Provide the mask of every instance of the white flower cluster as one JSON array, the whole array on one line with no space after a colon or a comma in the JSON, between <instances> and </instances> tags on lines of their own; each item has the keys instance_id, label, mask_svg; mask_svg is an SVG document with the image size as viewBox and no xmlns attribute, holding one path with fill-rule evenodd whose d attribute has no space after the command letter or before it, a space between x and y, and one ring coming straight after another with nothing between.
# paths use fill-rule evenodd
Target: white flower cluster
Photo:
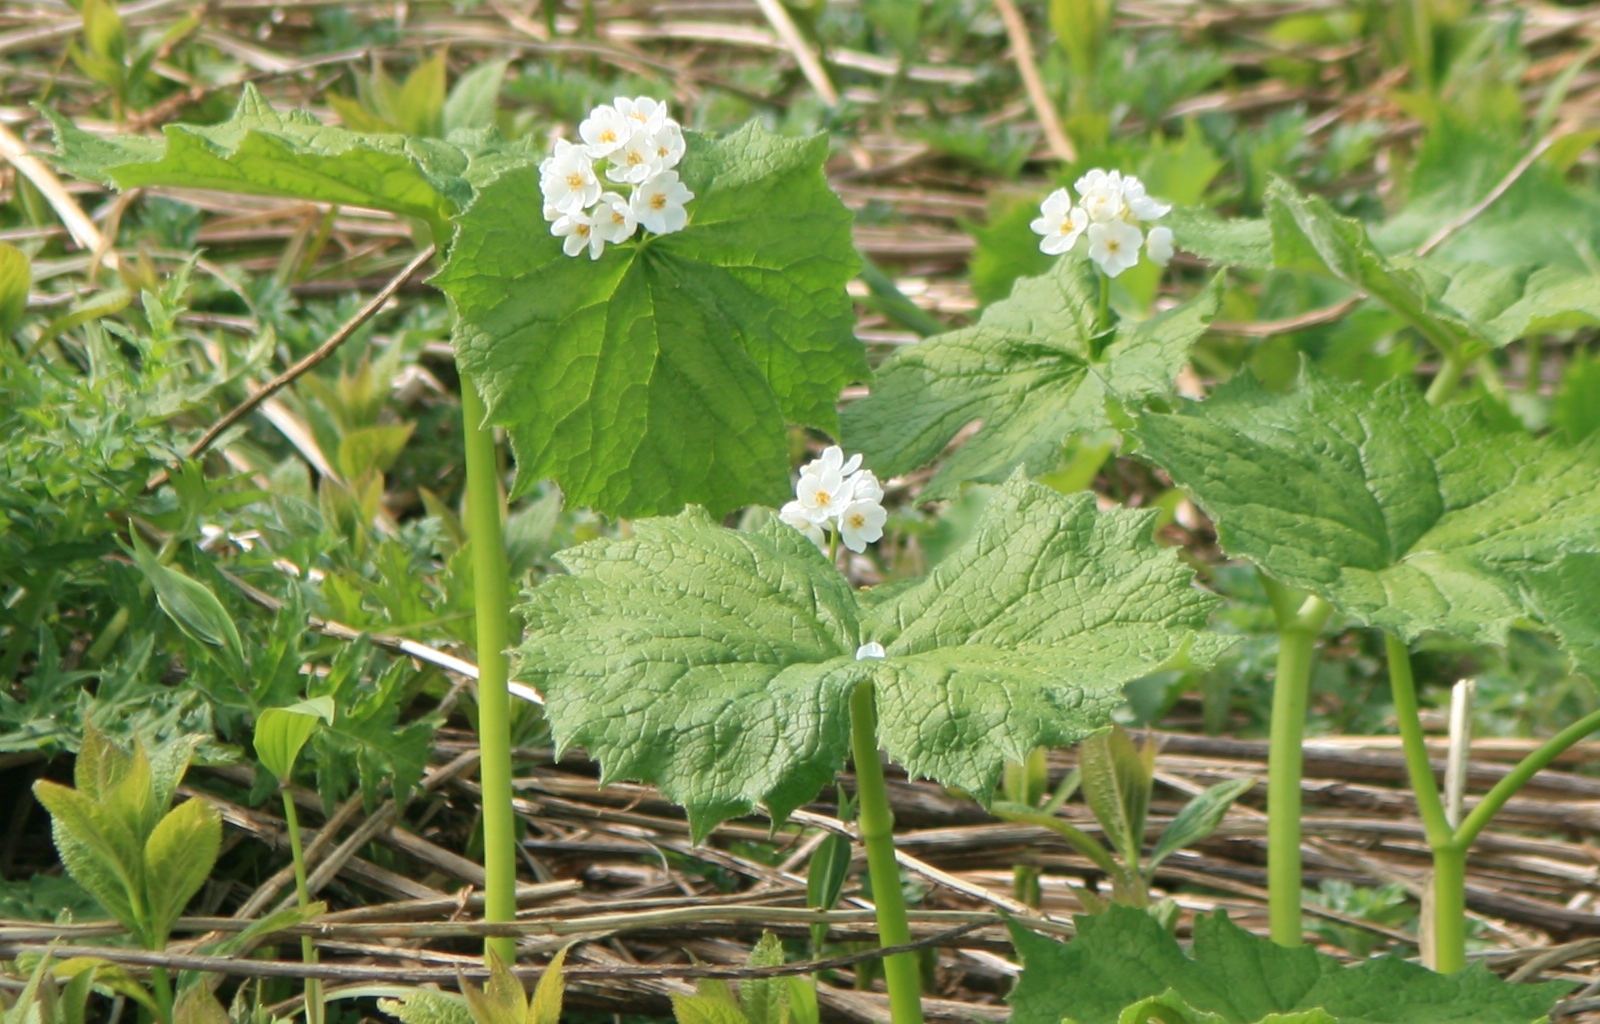
<instances>
[{"instance_id":1,"label":"white flower cluster","mask_svg":"<svg viewBox=\"0 0 1600 1024\"><path fill-rule=\"evenodd\" d=\"M779 514L782 521L805 534L820 547L826 545L825 526L834 529L849 550L858 553L882 537L887 514L881 503L885 491L871 470L860 469L862 457L859 453L846 461L841 448L830 445L819 458L803 466L796 487L796 500L786 503Z\"/></svg>"},{"instance_id":2,"label":"white flower cluster","mask_svg":"<svg viewBox=\"0 0 1600 1024\"><path fill-rule=\"evenodd\" d=\"M600 258L607 243L620 243L632 237L639 224L658 235L682 230L687 220L685 205L695 195L682 184L674 168L682 158L686 147L680 124L668 116L666 104L649 97L620 98L594 108L578 129L582 144L557 139L553 153L540 164L544 212L553 235L564 238L563 252L574 258L587 247L591 260ZM598 171L602 167L607 180L617 186L631 190L629 196L603 187Z\"/></svg>"},{"instance_id":3,"label":"white flower cluster","mask_svg":"<svg viewBox=\"0 0 1600 1024\"><path fill-rule=\"evenodd\" d=\"M1032 230L1041 235L1040 250L1054 256L1070 251L1083 235L1088 237L1088 255L1109 278L1137 265L1141 243L1152 262L1164 267L1173 255L1173 236L1170 228L1159 226L1150 228L1147 235L1141 230L1143 222L1154 221L1169 212L1171 207L1148 196L1140 179L1094 168L1074 184L1081 201L1075 205L1066 189L1055 190L1041 203L1041 216L1031 223Z\"/></svg>"}]
</instances>

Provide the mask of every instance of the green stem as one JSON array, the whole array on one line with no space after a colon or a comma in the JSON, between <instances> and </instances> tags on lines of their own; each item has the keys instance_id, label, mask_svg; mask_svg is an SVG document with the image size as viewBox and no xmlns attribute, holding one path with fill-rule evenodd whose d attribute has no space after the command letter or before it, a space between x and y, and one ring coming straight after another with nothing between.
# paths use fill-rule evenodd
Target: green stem
<instances>
[{"instance_id":1,"label":"green stem","mask_svg":"<svg viewBox=\"0 0 1600 1024\"><path fill-rule=\"evenodd\" d=\"M1600 711L1595 711L1558 733L1517 764L1510 773L1503 777L1465 818L1456 832L1456 839L1464 848L1473 842L1495 813L1540 770L1547 766L1574 744L1600 728Z\"/></svg>"},{"instance_id":2,"label":"green stem","mask_svg":"<svg viewBox=\"0 0 1600 1024\"><path fill-rule=\"evenodd\" d=\"M1407 647L1404 641L1385 633L1386 652L1392 692L1408 775L1413 788L1428 842L1436 850L1453 842L1454 834L1448 823L1439 789L1434 775L1421 725L1419 706Z\"/></svg>"},{"instance_id":3,"label":"green stem","mask_svg":"<svg viewBox=\"0 0 1600 1024\"><path fill-rule=\"evenodd\" d=\"M509 674L509 584L502 532L502 508L493 429L485 423L486 410L473 380L463 373L461 387L466 473L468 534L471 542L479 677L477 688L485 875L485 921L512 922L516 914L516 858L514 810L512 805ZM495 952L505 964L515 964L515 940L509 937L486 938L485 950Z\"/></svg>"},{"instance_id":4,"label":"green stem","mask_svg":"<svg viewBox=\"0 0 1600 1024\"><path fill-rule=\"evenodd\" d=\"M1442 973L1454 973L1465 965L1465 854L1470 843L1458 842L1448 820L1426 746L1420 719L1420 712L1407 644L1392 635L1384 634L1391 687L1408 775L1413 789L1429 846L1433 852L1434 874L1431 884L1431 918L1427 925L1432 931L1431 956L1425 957L1425 965Z\"/></svg>"},{"instance_id":5,"label":"green stem","mask_svg":"<svg viewBox=\"0 0 1600 1024\"><path fill-rule=\"evenodd\" d=\"M866 852L882 947L910 943L911 938L893 840L893 819L878 750L874 691L869 680L856 687L851 700L852 752L857 782L858 828ZM921 975L918 959L913 953L901 953L884 958L884 971L889 997L892 1024L921 1024L923 1017L920 1003Z\"/></svg>"},{"instance_id":6,"label":"green stem","mask_svg":"<svg viewBox=\"0 0 1600 1024\"><path fill-rule=\"evenodd\" d=\"M1331 612L1330 605L1316 596L1302 596L1272 583L1269 587L1279 624L1279 650L1274 686L1268 773L1268 876L1270 929L1273 940L1282 946L1296 946L1302 943L1301 793L1304 730L1316 640Z\"/></svg>"},{"instance_id":7,"label":"green stem","mask_svg":"<svg viewBox=\"0 0 1600 1024\"><path fill-rule=\"evenodd\" d=\"M298 905L303 909L309 906L311 901L302 839L297 810L287 786L287 780L282 780L281 793L293 865ZM319 979L307 979L305 983L306 1024L322 1024L324 1017L324 1006ZM301 941L303 963L310 965L318 961L311 936L302 936Z\"/></svg>"},{"instance_id":8,"label":"green stem","mask_svg":"<svg viewBox=\"0 0 1600 1024\"><path fill-rule=\"evenodd\" d=\"M168 971L165 967L156 966L151 968L152 993L158 1008L158 1019L161 1024L173 1024L173 1013L174 999Z\"/></svg>"},{"instance_id":9,"label":"green stem","mask_svg":"<svg viewBox=\"0 0 1600 1024\"><path fill-rule=\"evenodd\" d=\"M1426 400L1433 405L1440 405L1451 397L1459 386L1466 364L1464 360L1452 352L1445 352L1440 370L1431 383L1426 393Z\"/></svg>"},{"instance_id":10,"label":"green stem","mask_svg":"<svg viewBox=\"0 0 1600 1024\"><path fill-rule=\"evenodd\" d=\"M830 526L828 556L829 561L837 570L837 555L840 537L840 533L836 526Z\"/></svg>"},{"instance_id":11,"label":"green stem","mask_svg":"<svg viewBox=\"0 0 1600 1024\"><path fill-rule=\"evenodd\" d=\"M1466 844L1450 843L1433 849L1434 874L1432 883L1433 943L1433 963L1426 965L1443 974L1452 974L1465 968L1465 930L1466 920L1465 887Z\"/></svg>"},{"instance_id":12,"label":"green stem","mask_svg":"<svg viewBox=\"0 0 1600 1024\"><path fill-rule=\"evenodd\" d=\"M1099 285L1098 300L1098 310L1096 326L1096 332L1103 331L1110 327L1110 278L1101 272L1098 276Z\"/></svg>"}]
</instances>

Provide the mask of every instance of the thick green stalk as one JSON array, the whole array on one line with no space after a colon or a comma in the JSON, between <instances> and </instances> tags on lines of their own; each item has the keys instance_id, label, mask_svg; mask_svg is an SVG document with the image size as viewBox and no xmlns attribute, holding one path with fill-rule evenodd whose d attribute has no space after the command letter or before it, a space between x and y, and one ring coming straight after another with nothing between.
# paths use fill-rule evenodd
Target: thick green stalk
<instances>
[{"instance_id":1,"label":"thick green stalk","mask_svg":"<svg viewBox=\"0 0 1600 1024\"><path fill-rule=\"evenodd\" d=\"M1466 845L1453 842L1433 849L1434 875L1432 885L1432 941L1433 963L1425 965L1442 974L1452 974L1465 968L1465 942L1466 920L1465 887Z\"/></svg>"},{"instance_id":2,"label":"thick green stalk","mask_svg":"<svg viewBox=\"0 0 1600 1024\"><path fill-rule=\"evenodd\" d=\"M516 859L514 811L512 807L509 672L509 583L503 542L502 505L493 429L485 423L486 410L472 379L463 373L461 383L466 471L468 533L472 549L478 668L477 696L485 876L485 921L512 922L516 914ZM493 950L506 965L516 963L515 939L507 937L485 939L486 952Z\"/></svg>"},{"instance_id":3,"label":"thick green stalk","mask_svg":"<svg viewBox=\"0 0 1600 1024\"><path fill-rule=\"evenodd\" d=\"M909 943L911 938L893 840L893 819L878 750L874 690L869 682L862 682L854 691L851 702L852 752L857 782L858 828L867 857L882 947ZM921 1024L921 973L917 957L911 953L900 953L884 958L884 973L889 996L892 1024Z\"/></svg>"},{"instance_id":4,"label":"thick green stalk","mask_svg":"<svg viewBox=\"0 0 1600 1024\"><path fill-rule=\"evenodd\" d=\"M1279 650L1274 686L1268 769L1268 875L1270 931L1274 941L1287 947L1302 943L1301 795L1304 728L1317 638L1332 610L1321 598L1290 592L1268 581L1279 626Z\"/></svg>"},{"instance_id":5,"label":"thick green stalk","mask_svg":"<svg viewBox=\"0 0 1600 1024\"><path fill-rule=\"evenodd\" d=\"M290 793L286 786L281 791L294 871L298 905L302 908L308 907L311 903L303 845L297 811ZM324 1017L324 1007L320 979L307 979L305 983L306 1024L322 1024ZM301 936L302 957L304 964L314 964L317 960L313 941L310 936Z\"/></svg>"}]
</instances>

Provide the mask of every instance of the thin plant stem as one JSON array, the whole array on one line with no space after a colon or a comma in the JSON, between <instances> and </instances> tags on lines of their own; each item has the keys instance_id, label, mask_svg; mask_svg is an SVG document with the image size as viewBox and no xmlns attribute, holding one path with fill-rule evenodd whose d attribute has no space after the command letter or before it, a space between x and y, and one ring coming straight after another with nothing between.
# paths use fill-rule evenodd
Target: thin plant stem
<instances>
[{"instance_id":1,"label":"thin plant stem","mask_svg":"<svg viewBox=\"0 0 1600 1024\"><path fill-rule=\"evenodd\" d=\"M1453 352L1446 352L1440 369L1431 383L1426 393L1426 400L1433 405L1439 405L1450 398L1458 388L1466 365L1465 361Z\"/></svg>"},{"instance_id":2,"label":"thin plant stem","mask_svg":"<svg viewBox=\"0 0 1600 1024\"><path fill-rule=\"evenodd\" d=\"M1098 298L1098 318L1095 328L1097 332L1107 329L1110 325L1110 279L1102 272L1097 275L1099 283Z\"/></svg>"},{"instance_id":3,"label":"thin plant stem","mask_svg":"<svg viewBox=\"0 0 1600 1024\"><path fill-rule=\"evenodd\" d=\"M1422 926L1432 939L1423 943L1425 966L1445 974L1463 968L1465 957L1465 845L1456 842L1433 771L1421 725L1419 705L1407 645L1400 639L1385 633L1385 642L1391 688L1408 773L1433 859L1434 870L1429 899L1425 903L1430 918Z\"/></svg>"},{"instance_id":4,"label":"thin plant stem","mask_svg":"<svg viewBox=\"0 0 1600 1024\"><path fill-rule=\"evenodd\" d=\"M174 999L167 967L155 966L151 968L152 993L158 1008L158 1020L163 1024L173 1024L173 1013Z\"/></svg>"},{"instance_id":5,"label":"thin plant stem","mask_svg":"<svg viewBox=\"0 0 1600 1024\"><path fill-rule=\"evenodd\" d=\"M909 943L910 933L893 840L893 819L878 750L874 688L868 680L856 687L851 700L851 740L857 787L859 835L866 852L876 910L881 946L886 947ZM892 1024L920 1024L923 1020L921 1005L921 974L916 954L900 953L885 957L883 964L890 1006Z\"/></svg>"},{"instance_id":6,"label":"thin plant stem","mask_svg":"<svg viewBox=\"0 0 1600 1024\"><path fill-rule=\"evenodd\" d=\"M516 913L516 846L511 771L509 668L509 583L503 542L502 505L493 429L485 423L486 410L472 377L461 375L462 412L464 423L468 532L472 549L478 670L477 690L485 881L485 921L513 921ZM506 964L515 964L515 939L500 937L485 939L486 955L491 950Z\"/></svg>"},{"instance_id":7,"label":"thin plant stem","mask_svg":"<svg viewBox=\"0 0 1600 1024\"><path fill-rule=\"evenodd\" d=\"M1304 729L1317 637L1331 613L1331 607L1320 598L1289 591L1268 580L1279 629L1279 650L1274 686L1268 766L1268 883L1271 938L1281 946L1296 946L1302 943L1301 787Z\"/></svg>"},{"instance_id":8,"label":"thin plant stem","mask_svg":"<svg viewBox=\"0 0 1600 1024\"><path fill-rule=\"evenodd\" d=\"M1526 757L1501 779L1465 818L1456 833L1457 841L1466 846L1472 843L1491 819L1517 791L1527 784L1536 773L1546 767L1569 748L1600 728L1600 710L1590 713L1557 734Z\"/></svg>"},{"instance_id":9,"label":"thin plant stem","mask_svg":"<svg viewBox=\"0 0 1600 1024\"><path fill-rule=\"evenodd\" d=\"M835 524L834 526L830 526L828 556L830 564L837 568L837 557L840 535L838 528Z\"/></svg>"},{"instance_id":10,"label":"thin plant stem","mask_svg":"<svg viewBox=\"0 0 1600 1024\"><path fill-rule=\"evenodd\" d=\"M303 844L297 809L286 784L281 790L288 836L293 864L297 899L298 905L303 909L309 906L311 901ZM308 978L305 983L305 1007L307 1024L322 1024L324 1013L321 980ZM316 953L311 935L301 937L302 961L309 965L317 963Z\"/></svg>"},{"instance_id":11,"label":"thin plant stem","mask_svg":"<svg viewBox=\"0 0 1600 1024\"><path fill-rule=\"evenodd\" d=\"M1386 651L1391 687L1407 770L1429 844L1436 849L1453 841L1453 833L1448 823L1438 785L1434 775L1420 721L1420 714L1408 649L1404 641L1385 633Z\"/></svg>"}]
</instances>

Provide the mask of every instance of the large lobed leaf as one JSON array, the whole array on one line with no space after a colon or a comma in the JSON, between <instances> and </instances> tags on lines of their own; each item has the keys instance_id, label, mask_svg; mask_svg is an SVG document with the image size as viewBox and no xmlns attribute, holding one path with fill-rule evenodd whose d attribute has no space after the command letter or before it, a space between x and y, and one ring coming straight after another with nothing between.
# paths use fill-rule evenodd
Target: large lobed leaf
<instances>
[{"instance_id":1,"label":"large lobed leaf","mask_svg":"<svg viewBox=\"0 0 1600 1024\"><path fill-rule=\"evenodd\" d=\"M754 502L779 503L788 489L787 422L833 430L838 390L869 375L844 286L859 267L850 234L851 215L823 180L826 138L784 139L751 124L724 139L690 134L680 173L696 197L689 205L690 224L680 232L610 249L599 261L567 258L542 217L537 168L512 169L487 186L460 221L450 261L433 282L450 296L459 317L455 338L459 363L474 379L488 403L490 420L509 428L522 489L542 478L557 479L570 501L626 516L658 514L694 501L719 512Z\"/></svg>"},{"instance_id":2,"label":"large lobed leaf","mask_svg":"<svg viewBox=\"0 0 1600 1024\"><path fill-rule=\"evenodd\" d=\"M844 581L809 541L774 518L752 533L723 529L700 510L636 523L633 539L593 541L559 556L569 573L531 590L525 612L531 627L519 655L518 676L541 689L560 749L583 745L602 762L605 778L651 781L687 809L696 836L764 801L779 818L811 798L843 765L847 749L850 693L867 679L878 687L880 743L910 771L987 796L1006 758L1019 758L1035 745L1067 743L1105 725L1125 683L1185 657L1204 662L1219 652L1225 641L1198 636L1216 599L1196 589L1174 552L1153 545L1148 512L1097 512L1090 495L1066 497L1016 477L997 493L968 543L929 576L864 611ZM887 658L856 660L858 646L871 640L885 645Z\"/></svg>"},{"instance_id":3,"label":"large lobed leaf","mask_svg":"<svg viewBox=\"0 0 1600 1024\"><path fill-rule=\"evenodd\" d=\"M162 141L128 135L98 136L80 130L59 114L48 113L56 129L57 161L68 172L120 188L155 186L208 189L296 198L386 210L441 226L470 202L475 187L501 168L534 160L519 144L499 145L485 137L465 146L439 140L389 134L363 133L324 125L306 111L275 111L252 86L246 85L232 119L214 126L168 125Z\"/></svg>"},{"instance_id":4,"label":"large lobed leaf","mask_svg":"<svg viewBox=\"0 0 1600 1024\"><path fill-rule=\"evenodd\" d=\"M1013 1024L1060 1024L1064 1017L1080 1024L1117 1024L1125 1008L1156 996L1163 1007L1178 1003L1229 1024L1249 1024L1282 1015L1309 1014L1303 1021L1326 1020L1311 1012L1319 1010L1342 1024L1526 1024L1543 1020L1555 1001L1573 986L1567 983L1514 984L1501 980L1480 964L1447 977L1392 956L1345 965L1309 946L1281 947L1234 925L1224 913L1195 917L1192 956L1146 911L1113 904L1104 915L1077 917L1077 937L1067 945L1012 925L1012 936L1025 967L1011 998Z\"/></svg>"},{"instance_id":5,"label":"large lobed leaf","mask_svg":"<svg viewBox=\"0 0 1600 1024\"><path fill-rule=\"evenodd\" d=\"M1020 466L1034 476L1056 467L1065 442L1075 433L1107 427L1106 401L1165 395L1218 308L1220 289L1214 285L1186 303L1148 321L1124 324L1112 335L1099 323L1097 271L1086 261L1064 257L1046 275L1017 281L1010 298L988 307L977 325L940 335L901 350L881 368L869 397L847 406L842 414L843 440L884 476L900 475L933 461L959 431L978 420L983 424L943 465L922 492L926 499L953 497L963 481L1002 481Z\"/></svg>"},{"instance_id":6,"label":"large lobed leaf","mask_svg":"<svg viewBox=\"0 0 1600 1024\"><path fill-rule=\"evenodd\" d=\"M1334 381L1308 365L1294 394L1275 396L1247 373L1220 388L1208 402L1185 402L1176 413L1144 413L1135 429L1146 455L1192 494L1215 522L1225 551L1250 560L1287 585L1319 593L1352 619L1411 638L1433 629L1481 642L1503 643L1510 625L1530 612L1520 582L1526 573L1558 560L1566 550L1600 550L1600 438L1569 446L1555 439L1536 439L1495 419L1484 402L1432 407L1404 380L1373 390Z\"/></svg>"}]
</instances>

